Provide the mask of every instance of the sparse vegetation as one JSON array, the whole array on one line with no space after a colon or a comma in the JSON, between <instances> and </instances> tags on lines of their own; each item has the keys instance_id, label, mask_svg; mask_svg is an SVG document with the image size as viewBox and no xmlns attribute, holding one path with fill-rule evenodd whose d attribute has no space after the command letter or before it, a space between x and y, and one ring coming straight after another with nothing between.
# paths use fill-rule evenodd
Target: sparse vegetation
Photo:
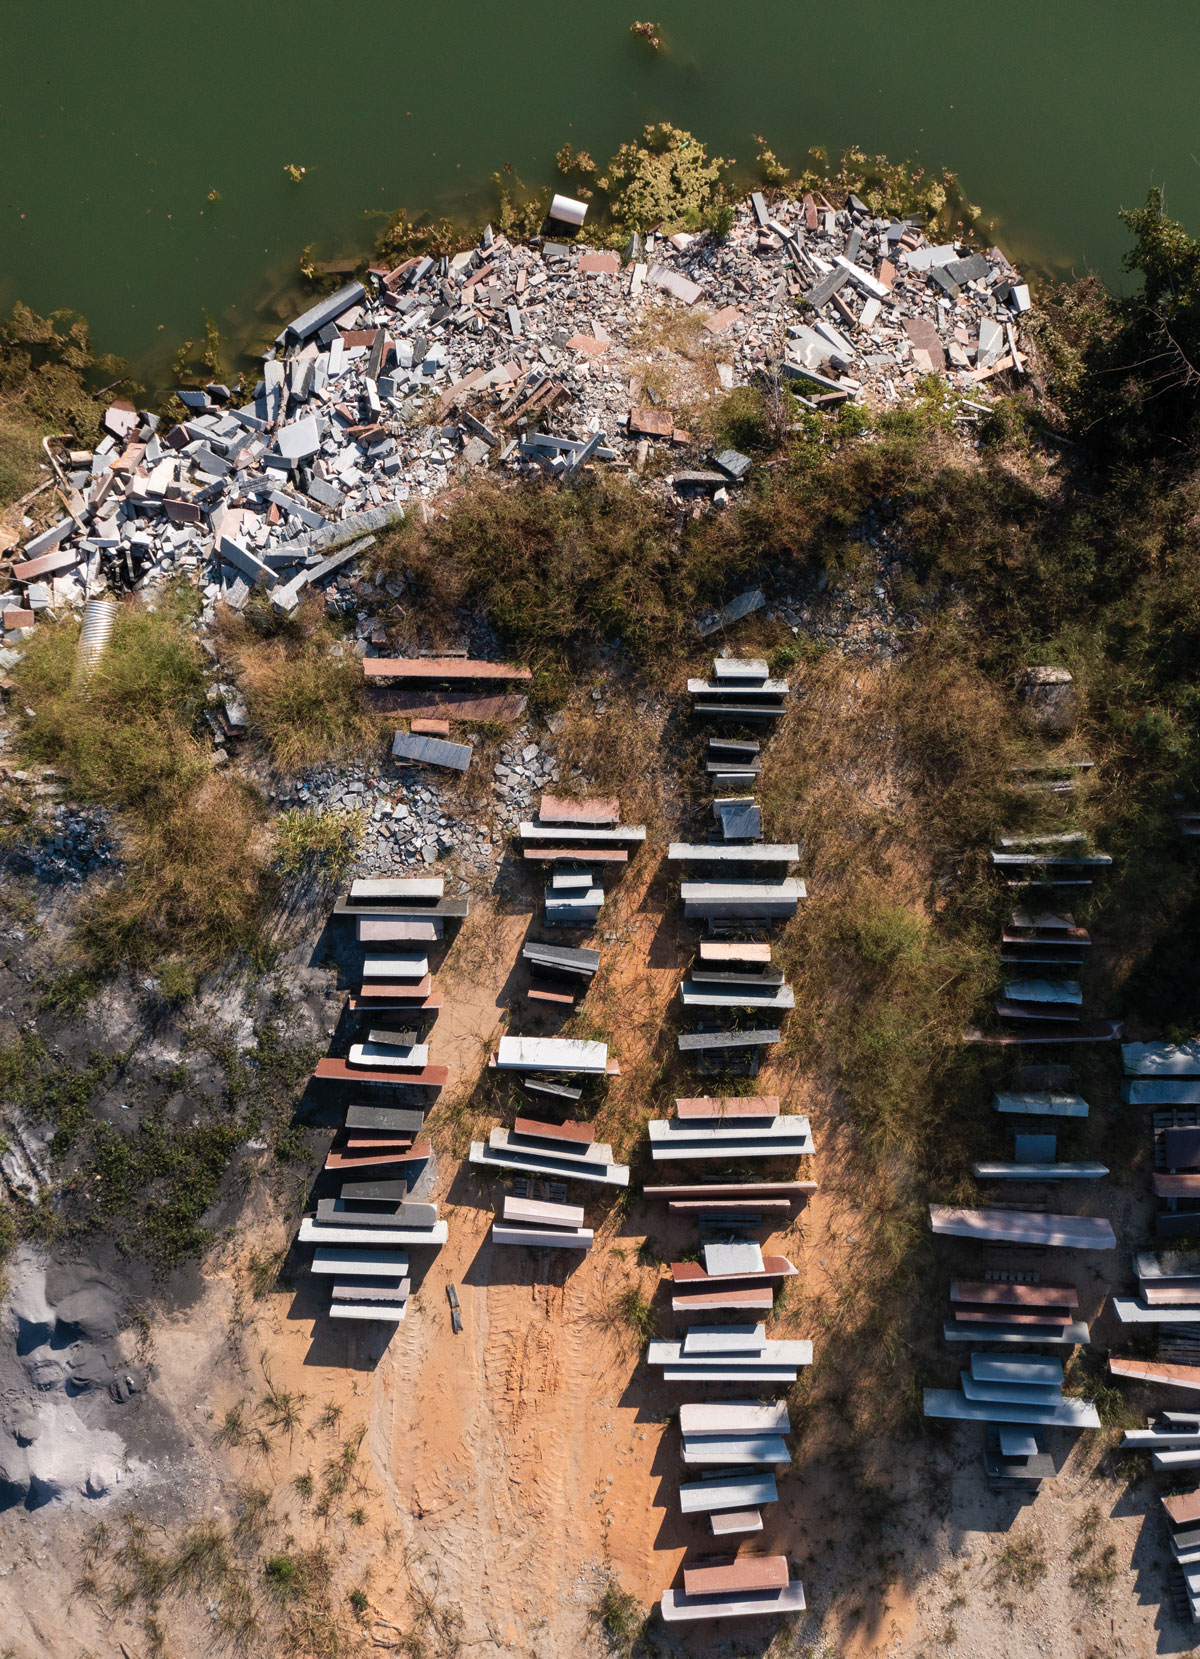
<instances>
[{"instance_id":1,"label":"sparse vegetation","mask_svg":"<svg viewBox=\"0 0 1200 1659\"><path fill-rule=\"evenodd\" d=\"M274 826L276 842L276 866L282 876L296 876L318 873L330 883L339 880L353 859L365 826L365 815L361 812L314 812L291 807L278 815Z\"/></svg>"},{"instance_id":2,"label":"sparse vegetation","mask_svg":"<svg viewBox=\"0 0 1200 1659\"><path fill-rule=\"evenodd\" d=\"M1042 1544L1036 1537L1026 1536L1008 1542L995 1558L993 1565L993 1577L1002 1584L1010 1584L1023 1591L1031 1591L1047 1572L1047 1564Z\"/></svg>"},{"instance_id":3,"label":"sparse vegetation","mask_svg":"<svg viewBox=\"0 0 1200 1659\"><path fill-rule=\"evenodd\" d=\"M264 904L263 804L254 788L216 772L194 730L206 692L200 649L189 624L190 597L181 590L154 612L123 605L107 649L82 698L73 686L77 621L41 626L13 672L21 691L20 705L33 710L19 730L20 753L31 762L50 762L66 777L76 797L114 808L121 814L123 875L94 894L76 924L67 969L97 980L123 965L159 967L181 962L196 970L208 969L235 952L252 961L261 956L260 920Z\"/></svg>"},{"instance_id":4,"label":"sparse vegetation","mask_svg":"<svg viewBox=\"0 0 1200 1659\"><path fill-rule=\"evenodd\" d=\"M644 1611L634 1596L624 1589L617 1578L609 1577L597 1602L595 1615L612 1653L629 1654L645 1620Z\"/></svg>"},{"instance_id":5,"label":"sparse vegetation","mask_svg":"<svg viewBox=\"0 0 1200 1659\"><path fill-rule=\"evenodd\" d=\"M1076 1523L1076 1540L1071 1552L1071 1561L1075 1564L1071 1578L1072 1587L1091 1597L1099 1597L1109 1594L1119 1575L1116 1547L1113 1543L1102 1542L1101 1536L1104 1518L1098 1504L1093 1503L1085 1510Z\"/></svg>"}]
</instances>

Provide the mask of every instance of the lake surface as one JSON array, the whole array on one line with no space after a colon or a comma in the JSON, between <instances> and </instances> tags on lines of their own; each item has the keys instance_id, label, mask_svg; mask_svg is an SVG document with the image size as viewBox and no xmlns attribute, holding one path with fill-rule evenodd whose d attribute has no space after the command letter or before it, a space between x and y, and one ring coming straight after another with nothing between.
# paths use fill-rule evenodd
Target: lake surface
<instances>
[{"instance_id":1,"label":"lake surface","mask_svg":"<svg viewBox=\"0 0 1200 1659\"><path fill-rule=\"evenodd\" d=\"M650 120L690 127L713 150L751 164L757 132L793 166L817 143L836 153L848 144L957 171L1009 253L1061 271L1091 268L1117 283L1126 239L1115 210L1140 203L1152 181L1166 184L1170 211L1200 230L1200 109L1194 75L1200 21L1193 0L1159 0L1135 7L1112 0L1010 0L998 9L942 0L842 0L836 7L807 0L657 0L638 11L604 0L555 6L470 0L437 7L394 0L207 0L206 5L139 5L116 12L74 0L4 0L0 8L0 311L20 297L41 311L69 304L89 317L98 346L126 354L147 370L164 362L182 337L201 335L206 305L232 340L258 337L272 317L295 309L296 257L307 243L323 258L365 249L386 211L476 212L488 198L488 176L506 161L532 186L554 180L554 153L566 139L602 160ZM662 23L667 46L657 54L627 32L639 15ZM299 185L284 175L289 162L307 169Z\"/></svg>"}]
</instances>

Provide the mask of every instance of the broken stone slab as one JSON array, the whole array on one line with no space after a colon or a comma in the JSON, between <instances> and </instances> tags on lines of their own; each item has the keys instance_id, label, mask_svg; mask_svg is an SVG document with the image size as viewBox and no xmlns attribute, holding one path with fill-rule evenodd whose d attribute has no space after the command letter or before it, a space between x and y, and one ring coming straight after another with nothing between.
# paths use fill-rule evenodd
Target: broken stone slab
<instances>
[{"instance_id":1,"label":"broken stone slab","mask_svg":"<svg viewBox=\"0 0 1200 1659\"><path fill-rule=\"evenodd\" d=\"M384 528L402 517L402 508L394 505L381 505L348 516L340 521L332 522L308 536L295 538L289 545L296 552L308 557L354 536Z\"/></svg>"},{"instance_id":2,"label":"broken stone slab","mask_svg":"<svg viewBox=\"0 0 1200 1659\"><path fill-rule=\"evenodd\" d=\"M999 358L1004 350L1005 334L999 323L988 316L980 319L978 343L976 357L976 369L990 368Z\"/></svg>"},{"instance_id":3,"label":"broken stone slab","mask_svg":"<svg viewBox=\"0 0 1200 1659\"><path fill-rule=\"evenodd\" d=\"M321 301L297 318L287 324L280 338L290 337L295 340L305 340L358 304L366 298L366 291L361 283L354 281Z\"/></svg>"},{"instance_id":4,"label":"broken stone slab","mask_svg":"<svg viewBox=\"0 0 1200 1659\"><path fill-rule=\"evenodd\" d=\"M806 303L815 309L819 309L830 301L834 295L849 281L849 271L843 268L838 268L821 279L804 297Z\"/></svg>"},{"instance_id":5,"label":"broken stone slab","mask_svg":"<svg viewBox=\"0 0 1200 1659\"><path fill-rule=\"evenodd\" d=\"M913 346L926 354L929 364L927 372L945 372L946 356L941 337L935 325L926 317L904 317L902 325Z\"/></svg>"},{"instance_id":6,"label":"broken stone slab","mask_svg":"<svg viewBox=\"0 0 1200 1659\"><path fill-rule=\"evenodd\" d=\"M834 259L839 268L844 269L853 285L869 297L881 300L887 297L890 291L888 286L840 253Z\"/></svg>"},{"instance_id":7,"label":"broken stone slab","mask_svg":"<svg viewBox=\"0 0 1200 1659\"><path fill-rule=\"evenodd\" d=\"M67 517L31 539L22 550L26 560L34 560L58 547L75 528L74 519Z\"/></svg>"},{"instance_id":8,"label":"broken stone slab","mask_svg":"<svg viewBox=\"0 0 1200 1659\"><path fill-rule=\"evenodd\" d=\"M473 752L470 746L412 733L397 732L394 737L391 751L393 758L412 763L440 766L464 772L468 769Z\"/></svg>"},{"instance_id":9,"label":"broken stone slab","mask_svg":"<svg viewBox=\"0 0 1200 1659\"><path fill-rule=\"evenodd\" d=\"M306 569L274 592L272 596L272 604L283 613L292 612L298 605L305 587L318 584L339 569L374 545L375 538L369 535L353 541L347 546L333 553L319 563Z\"/></svg>"},{"instance_id":10,"label":"broken stone slab","mask_svg":"<svg viewBox=\"0 0 1200 1659\"><path fill-rule=\"evenodd\" d=\"M935 267L948 265L959 258L955 244L903 250L904 260L909 269L918 272L927 272Z\"/></svg>"},{"instance_id":11,"label":"broken stone slab","mask_svg":"<svg viewBox=\"0 0 1200 1659\"><path fill-rule=\"evenodd\" d=\"M1065 668L1053 666L1030 666L1024 671L1020 692L1022 702L1033 725L1042 733L1052 736L1065 736L1073 730L1076 722L1076 699L1071 672Z\"/></svg>"},{"instance_id":12,"label":"broken stone slab","mask_svg":"<svg viewBox=\"0 0 1200 1659\"><path fill-rule=\"evenodd\" d=\"M321 446L321 437L316 416L305 416L301 420L278 428L275 437L278 454L292 464L311 459L319 453Z\"/></svg>"},{"instance_id":13,"label":"broken stone slab","mask_svg":"<svg viewBox=\"0 0 1200 1659\"><path fill-rule=\"evenodd\" d=\"M743 479L750 469L752 463L749 457L732 449L727 449L714 457L714 465L732 481L737 482Z\"/></svg>"},{"instance_id":14,"label":"broken stone slab","mask_svg":"<svg viewBox=\"0 0 1200 1659\"><path fill-rule=\"evenodd\" d=\"M12 573L14 580L27 583L69 569L80 561L84 550L79 546L60 547L37 558L13 566Z\"/></svg>"},{"instance_id":15,"label":"broken stone slab","mask_svg":"<svg viewBox=\"0 0 1200 1659\"><path fill-rule=\"evenodd\" d=\"M343 494L341 490L326 480L311 478L305 486L305 492L310 498L335 511L339 509L343 500Z\"/></svg>"},{"instance_id":16,"label":"broken stone slab","mask_svg":"<svg viewBox=\"0 0 1200 1659\"><path fill-rule=\"evenodd\" d=\"M674 414L668 411L649 408L633 409L629 414L628 429L629 433L634 436L661 437L670 438L674 430Z\"/></svg>"},{"instance_id":17,"label":"broken stone slab","mask_svg":"<svg viewBox=\"0 0 1200 1659\"><path fill-rule=\"evenodd\" d=\"M698 630L702 639L762 609L766 603L765 595L760 588L753 588L744 591L709 618L699 620Z\"/></svg>"},{"instance_id":18,"label":"broken stone slab","mask_svg":"<svg viewBox=\"0 0 1200 1659\"><path fill-rule=\"evenodd\" d=\"M779 366L784 378L805 380L819 386L827 391L841 394L845 396L849 395L849 389L839 382L821 374L801 363L784 359Z\"/></svg>"},{"instance_id":19,"label":"broken stone slab","mask_svg":"<svg viewBox=\"0 0 1200 1659\"><path fill-rule=\"evenodd\" d=\"M671 294L686 304L694 304L702 295L703 291L699 284L666 266L654 265L649 272L647 278L651 285Z\"/></svg>"},{"instance_id":20,"label":"broken stone slab","mask_svg":"<svg viewBox=\"0 0 1200 1659\"><path fill-rule=\"evenodd\" d=\"M223 561L231 565L254 584L270 589L275 587L278 579L274 571L234 539L226 536L220 536L218 543L218 554Z\"/></svg>"},{"instance_id":21,"label":"broken stone slab","mask_svg":"<svg viewBox=\"0 0 1200 1659\"><path fill-rule=\"evenodd\" d=\"M477 437L490 447L494 448L499 446L501 440L484 424L468 411L461 411L459 417L463 424Z\"/></svg>"},{"instance_id":22,"label":"broken stone slab","mask_svg":"<svg viewBox=\"0 0 1200 1659\"><path fill-rule=\"evenodd\" d=\"M991 272L991 265L987 258L980 254L973 254L964 258L952 260L944 268L953 281L964 286L969 282L987 279Z\"/></svg>"},{"instance_id":23,"label":"broken stone slab","mask_svg":"<svg viewBox=\"0 0 1200 1659\"><path fill-rule=\"evenodd\" d=\"M741 314L738 306L731 304L719 310L704 320L703 327L709 333L718 334L726 332L738 319Z\"/></svg>"}]
</instances>

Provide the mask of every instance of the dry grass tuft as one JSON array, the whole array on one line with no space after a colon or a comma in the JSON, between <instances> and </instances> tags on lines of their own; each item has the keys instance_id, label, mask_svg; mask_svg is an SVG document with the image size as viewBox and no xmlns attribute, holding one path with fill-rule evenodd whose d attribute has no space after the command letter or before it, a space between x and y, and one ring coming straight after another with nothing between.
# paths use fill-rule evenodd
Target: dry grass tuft
<instances>
[{"instance_id":1,"label":"dry grass tuft","mask_svg":"<svg viewBox=\"0 0 1200 1659\"><path fill-rule=\"evenodd\" d=\"M73 936L71 968L98 977L124 964L203 970L234 952L257 955L266 886L263 879L268 847L263 803L255 790L212 771L207 748L194 736L207 689L201 651L189 624L188 597L179 592L151 613L130 602L122 606L109 646L83 697L72 685L78 622L40 628L15 671L23 705L34 710L19 732L19 749L25 759L52 764L63 774L76 798L99 803L117 812L126 871L91 898Z\"/></svg>"},{"instance_id":2,"label":"dry grass tuft","mask_svg":"<svg viewBox=\"0 0 1200 1659\"><path fill-rule=\"evenodd\" d=\"M222 610L216 636L230 660L249 707L251 721L263 739L274 765L283 773L301 772L312 765L375 749L382 725L365 709L362 664L326 620L320 596L312 594L286 624L261 609L245 616Z\"/></svg>"}]
</instances>

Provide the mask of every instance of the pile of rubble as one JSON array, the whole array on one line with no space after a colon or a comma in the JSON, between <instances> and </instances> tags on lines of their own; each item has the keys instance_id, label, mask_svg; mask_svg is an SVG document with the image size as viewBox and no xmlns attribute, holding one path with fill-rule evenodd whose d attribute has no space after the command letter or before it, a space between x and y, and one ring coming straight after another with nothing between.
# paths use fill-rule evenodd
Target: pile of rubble
<instances>
[{"instance_id":1,"label":"pile of rubble","mask_svg":"<svg viewBox=\"0 0 1200 1659\"><path fill-rule=\"evenodd\" d=\"M856 400L888 407L918 393L924 376L943 376L958 394L975 393L999 372L1024 370L1018 332L1029 293L1000 251L931 245L916 224L877 217L853 195L839 208L818 195L769 202L756 192L739 208L729 235L633 236L622 255L539 237L517 246L486 229L478 247L439 260L417 257L322 299L283 329L250 396L218 384L178 394L189 413L174 426L120 399L105 410L105 437L94 451L49 450L63 516L10 552L0 669L15 662L40 613L59 613L107 590L145 589L183 575L203 592L202 627L220 599L239 609L258 586L286 613L310 586L321 586L329 612L354 620L346 649L368 658L388 650L380 603L402 606L411 584L397 573L379 587L354 573L376 532L414 502L433 499L472 468L509 476L543 472L567 481L598 465L641 471L654 444L663 446L676 470L654 467L646 487L721 504L744 478L751 462L733 450L706 457L644 380L650 324L689 311L710 341L721 388L781 378L814 410ZM496 828L486 830L402 769L315 772L281 800L318 809L361 805L369 812L361 867L430 862L450 852L481 868L495 861L500 838L561 773L527 726L510 738L493 772ZM907 621L892 610L882 581L866 611L832 611L818 587L805 599L789 581L752 596L796 631L820 633L849 650L890 651ZM73 809L41 824L27 856L46 880L78 880L113 861L105 818ZM218 758L247 728L237 687L215 680L207 713ZM966 420L987 406L960 396Z\"/></svg>"},{"instance_id":2,"label":"pile of rubble","mask_svg":"<svg viewBox=\"0 0 1200 1659\"><path fill-rule=\"evenodd\" d=\"M14 553L3 621L19 635L40 611L78 604L109 586L128 589L185 573L201 587L209 610L220 596L239 607L257 584L285 611L295 607L306 585L328 581L369 546L369 536L415 500L434 498L465 470L544 471L570 479L587 465L641 465L652 442L686 450L692 440L641 386L634 340L656 308L693 308L723 359L716 368L725 388L781 373L813 408L857 398L892 404L915 391L922 376L942 373L960 393L1023 363L1017 332L1029 294L1002 254L930 245L917 225L874 216L855 196L837 210L818 195L771 205L757 192L740 208L729 236L632 237L623 256L541 238L517 246L486 229L478 247L444 259L416 258L321 300L283 329L247 402L222 384L180 393L188 418L166 429L155 414L119 400L104 413L105 438L94 451L65 451L53 460L63 516ZM726 499L750 463L728 451L667 476L676 493Z\"/></svg>"},{"instance_id":3,"label":"pile of rubble","mask_svg":"<svg viewBox=\"0 0 1200 1659\"><path fill-rule=\"evenodd\" d=\"M91 874L118 869L120 862L112 837L109 814L101 807L82 807L64 800L65 787L51 767L14 767L0 763L0 830L7 830L0 842L4 868L11 872L33 875L46 884L56 885L81 883Z\"/></svg>"},{"instance_id":4,"label":"pile of rubble","mask_svg":"<svg viewBox=\"0 0 1200 1659\"><path fill-rule=\"evenodd\" d=\"M424 773L389 766L371 767L360 764L313 769L292 785L284 785L277 796L278 805L318 812L363 812L365 824L354 868L361 872L431 864L453 854L463 866L489 872L500 859L506 838L533 809L543 788L563 778L558 763L524 726L506 740L493 767L494 810L485 816L464 801L457 809L453 792L428 782Z\"/></svg>"}]
</instances>

